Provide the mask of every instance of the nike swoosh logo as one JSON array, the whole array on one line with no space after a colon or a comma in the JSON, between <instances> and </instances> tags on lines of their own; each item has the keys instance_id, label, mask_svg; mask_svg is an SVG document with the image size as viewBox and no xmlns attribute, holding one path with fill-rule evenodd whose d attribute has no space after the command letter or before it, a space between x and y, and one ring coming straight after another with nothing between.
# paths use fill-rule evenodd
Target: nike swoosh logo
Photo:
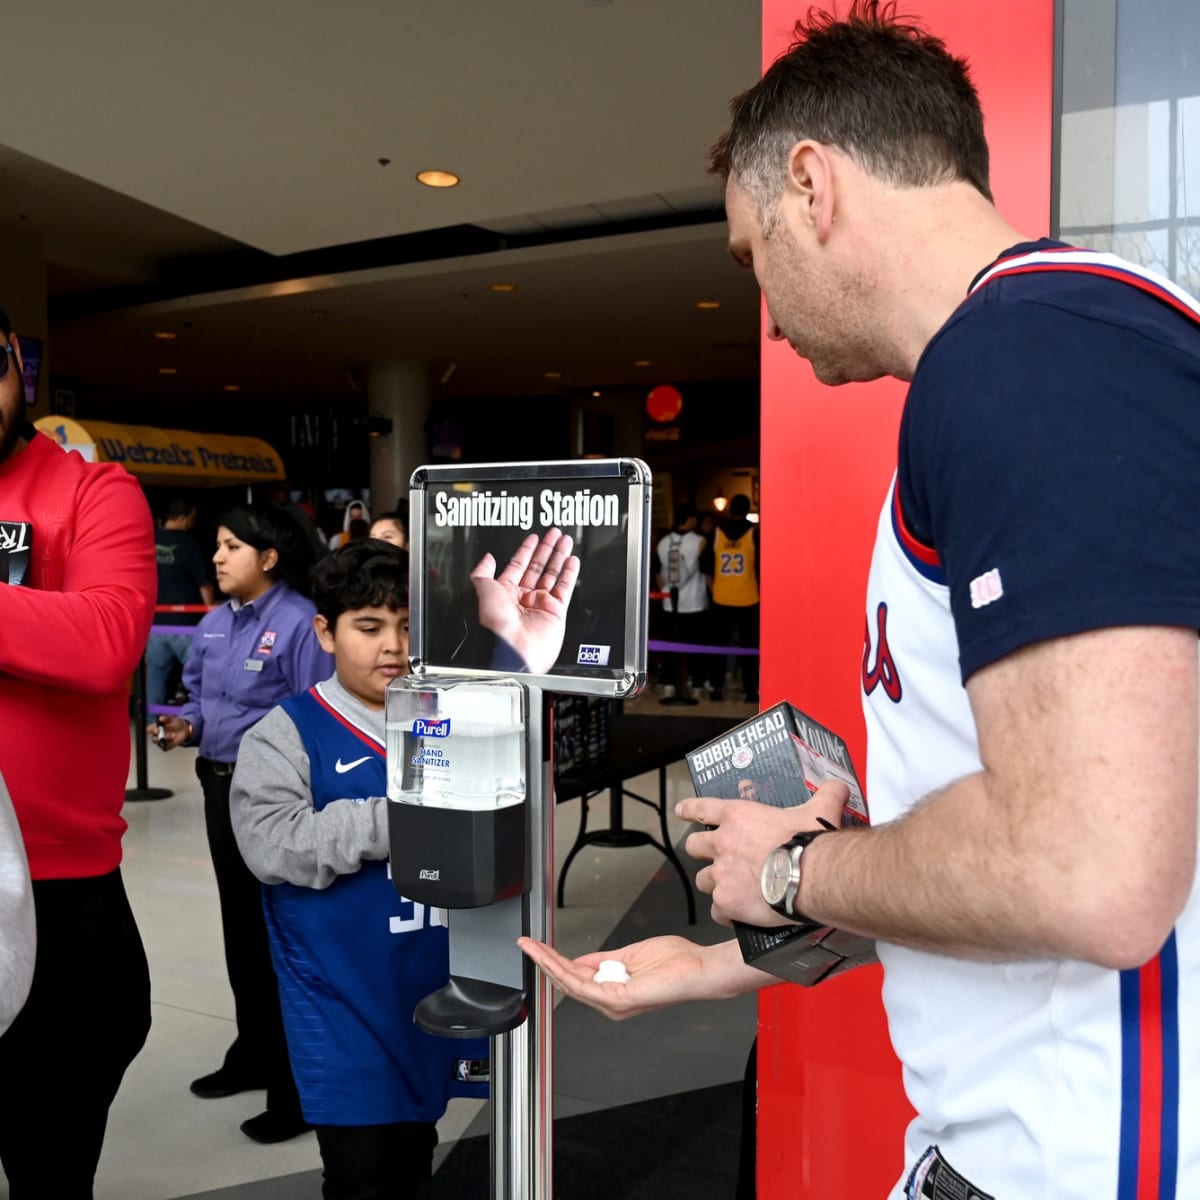
<instances>
[{"instance_id":1,"label":"nike swoosh logo","mask_svg":"<svg viewBox=\"0 0 1200 1200\"><path fill-rule=\"evenodd\" d=\"M339 756L335 764L335 771L340 774L345 773L366 762L370 761L372 756L367 755L348 763L343 763Z\"/></svg>"}]
</instances>

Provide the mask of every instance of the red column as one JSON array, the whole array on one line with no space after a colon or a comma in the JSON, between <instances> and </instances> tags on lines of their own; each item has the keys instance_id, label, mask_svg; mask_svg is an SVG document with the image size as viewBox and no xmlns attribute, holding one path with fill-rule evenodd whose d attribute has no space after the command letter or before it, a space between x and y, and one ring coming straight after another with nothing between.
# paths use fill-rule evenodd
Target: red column
<instances>
[{"instance_id":1,"label":"red column","mask_svg":"<svg viewBox=\"0 0 1200 1200\"><path fill-rule=\"evenodd\" d=\"M762 345L762 507L763 511L762 698L764 706L788 698L846 737L861 775L866 765L859 685L866 577L876 520L895 462L896 435L905 388L892 380L828 390L783 343ZM880 998L880 968L858 970L812 991L785 984L761 993L759 1011L758 1195L836 1200L882 1200L901 1172L903 1128L911 1113L903 1094L899 1068L890 1048ZM1053 0L984 0L912 0L899 6L968 60L983 102L997 206L1009 221L1030 238L1049 232L1053 61ZM763 0L763 67L787 47L793 22L806 6L793 0Z\"/></svg>"}]
</instances>

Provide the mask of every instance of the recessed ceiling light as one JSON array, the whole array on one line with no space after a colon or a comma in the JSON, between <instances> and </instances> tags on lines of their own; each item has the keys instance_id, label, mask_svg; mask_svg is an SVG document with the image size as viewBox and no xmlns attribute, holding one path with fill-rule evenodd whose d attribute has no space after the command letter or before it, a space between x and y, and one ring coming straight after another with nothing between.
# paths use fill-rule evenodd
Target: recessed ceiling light
<instances>
[{"instance_id":1,"label":"recessed ceiling light","mask_svg":"<svg viewBox=\"0 0 1200 1200\"><path fill-rule=\"evenodd\" d=\"M591 394L593 398L599 398L602 396L602 392L599 390L593 390Z\"/></svg>"},{"instance_id":2,"label":"recessed ceiling light","mask_svg":"<svg viewBox=\"0 0 1200 1200\"><path fill-rule=\"evenodd\" d=\"M156 331L153 335L155 339L164 340L172 340L176 339L177 335L174 331Z\"/></svg>"},{"instance_id":3,"label":"recessed ceiling light","mask_svg":"<svg viewBox=\"0 0 1200 1200\"><path fill-rule=\"evenodd\" d=\"M240 391L240 385L235 383L232 383L224 385L223 390L227 392L235 392Z\"/></svg>"},{"instance_id":4,"label":"recessed ceiling light","mask_svg":"<svg viewBox=\"0 0 1200 1200\"><path fill-rule=\"evenodd\" d=\"M641 360L635 360L633 364L636 367L648 367L652 365L652 361L643 359Z\"/></svg>"},{"instance_id":5,"label":"recessed ceiling light","mask_svg":"<svg viewBox=\"0 0 1200 1200\"><path fill-rule=\"evenodd\" d=\"M158 367L158 373L164 375L173 375L177 374L177 369L173 367Z\"/></svg>"},{"instance_id":6,"label":"recessed ceiling light","mask_svg":"<svg viewBox=\"0 0 1200 1200\"><path fill-rule=\"evenodd\" d=\"M696 303L696 307L700 309L718 309L720 305L719 301L709 300L703 300Z\"/></svg>"},{"instance_id":7,"label":"recessed ceiling light","mask_svg":"<svg viewBox=\"0 0 1200 1200\"><path fill-rule=\"evenodd\" d=\"M551 370L544 372L544 377L548 379L556 379L561 377L562 372L554 370Z\"/></svg>"},{"instance_id":8,"label":"recessed ceiling light","mask_svg":"<svg viewBox=\"0 0 1200 1200\"><path fill-rule=\"evenodd\" d=\"M449 188L459 185L460 177L452 172L434 169L419 171L415 177L423 185L434 188Z\"/></svg>"},{"instance_id":9,"label":"recessed ceiling light","mask_svg":"<svg viewBox=\"0 0 1200 1200\"><path fill-rule=\"evenodd\" d=\"M510 293L517 291L517 285L512 283L494 283L489 286L491 291L499 293Z\"/></svg>"}]
</instances>

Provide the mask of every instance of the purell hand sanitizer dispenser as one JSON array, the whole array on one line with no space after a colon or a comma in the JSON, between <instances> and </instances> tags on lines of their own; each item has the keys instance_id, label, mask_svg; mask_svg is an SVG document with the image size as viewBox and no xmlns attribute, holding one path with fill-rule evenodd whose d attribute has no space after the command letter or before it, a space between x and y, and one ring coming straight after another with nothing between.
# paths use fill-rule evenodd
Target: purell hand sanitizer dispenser
<instances>
[{"instance_id":1,"label":"purell hand sanitizer dispenser","mask_svg":"<svg viewBox=\"0 0 1200 1200\"><path fill-rule=\"evenodd\" d=\"M425 905L449 910L450 982L417 1005L415 1020L426 1032L459 1037L492 1036L514 1028L525 1019L532 968L514 946L517 938L528 928L524 906L529 888L528 807L530 699L540 719L540 692L509 678L482 679L448 676L408 677L394 679L386 695L387 754L390 852L393 882L402 895Z\"/></svg>"},{"instance_id":2,"label":"purell hand sanitizer dispenser","mask_svg":"<svg viewBox=\"0 0 1200 1200\"><path fill-rule=\"evenodd\" d=\"M410 675L392 681L386 699L390 847L393 884L404 897L447 910L450 980L415 1007L415 1022L427 1032L451 1036L491 1035L490 1200L550 1200L553 1180L553 993L515 943L522 934L553 945L554 813L551 694L568 693L619 700L638 694L646 679L651 475L640 459L605 459L533 463L441 464L418 467L410 480Z\"/></svg>"}]
</instances>

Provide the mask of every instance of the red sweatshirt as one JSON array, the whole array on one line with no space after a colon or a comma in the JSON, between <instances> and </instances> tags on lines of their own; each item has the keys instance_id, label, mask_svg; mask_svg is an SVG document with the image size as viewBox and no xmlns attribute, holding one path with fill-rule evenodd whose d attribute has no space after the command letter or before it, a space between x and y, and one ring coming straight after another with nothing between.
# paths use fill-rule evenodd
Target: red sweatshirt
<instances>
[{"instance_id":1,"label":"red sweatshirt","mask_svg":"<svg viewBox=\"0 0 1200 1200\"><path fill-rule=\"evenodd\" d=\"M121 837L126 825L121 815L129 763L130 744L127 685L147 641L157 587L153 525L138 483L118 465L87 463L40 433L0 465L0 527L11 522L31 522L31 556L24 583L17 587L0 580L0 766L21 825L33 879L91 877L114 870L121 860Z\"/></svg>"}]
</instances>

